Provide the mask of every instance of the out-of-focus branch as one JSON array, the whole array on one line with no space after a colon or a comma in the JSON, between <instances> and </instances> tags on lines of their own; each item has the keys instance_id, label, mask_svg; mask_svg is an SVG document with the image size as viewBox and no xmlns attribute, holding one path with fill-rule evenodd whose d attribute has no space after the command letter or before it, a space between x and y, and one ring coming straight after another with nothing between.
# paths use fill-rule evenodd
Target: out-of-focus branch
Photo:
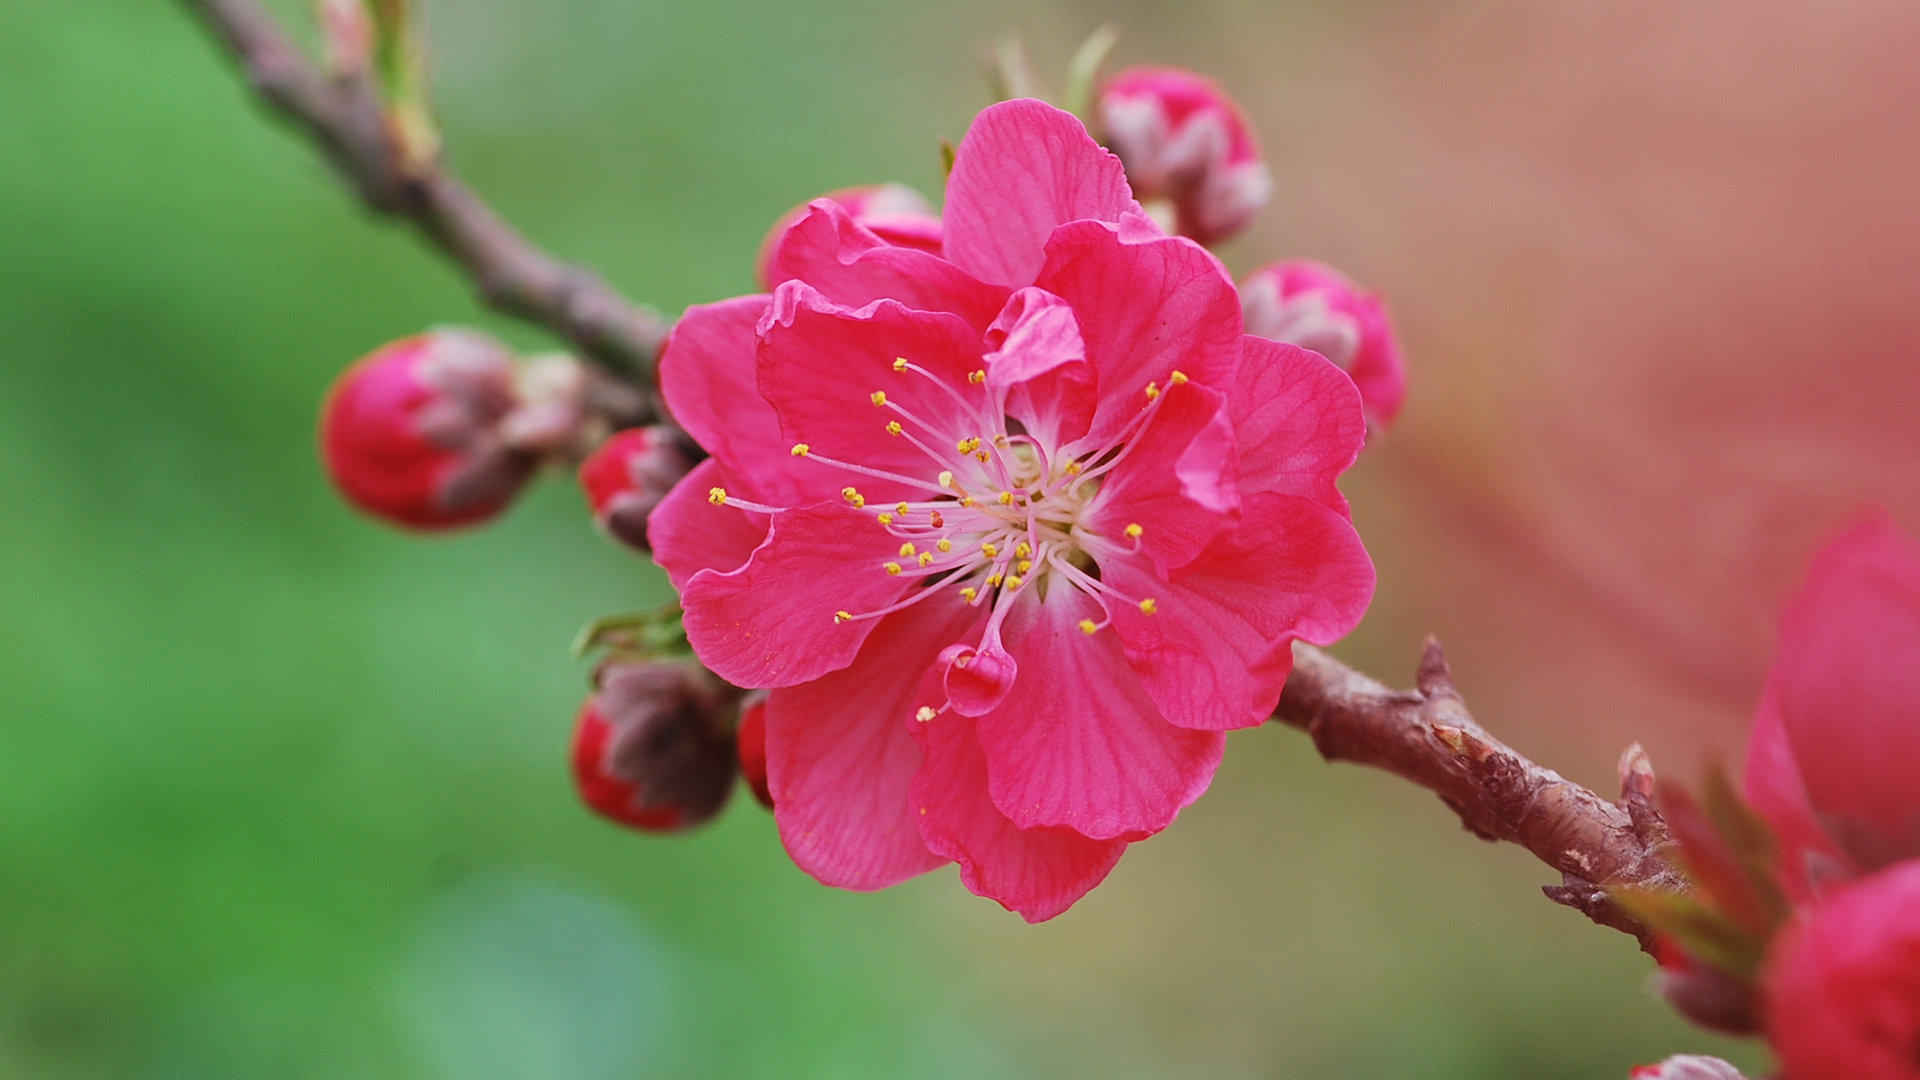
<instances>
[{"instance_id":1,"label":"out-of-focus branch","mask_svg":"<svg viewBox=\"0 0 1920 1080\"><path fill-rule=\"evenodd\" d=\"M534 248L437 160L410 169L393 136L389 118L369 74L331 76L320 71L285 34L256 0L181 0L238 60L261 99L317 144L371 209L409 221L465 270L488 306L545 327L576 345L584 357L652 392L654 359L670 325L657 312L627 300L593 274Z\"/></svg>"},{"instance_id":2,"label":"out-of-focus branch","mask_svg":"<svg viewBox=\"0 0 1920 1080\"><path fill-rule=\"evenodd\" d=\"M1653 771L1637 745L1621 759L1622 797L1613 801L1531 761L1487 732L1472 718L1455 686L1439 642L1428 639L1412 691L1396 691L1308 645L1295 646L1295 665L1273 720L1307 731L1327 761L1348 761L1388 771L1437 794L1470 832L1486 840L1517 843L1562 874L1563 884L1545 887L1546 896L1650 944L1647 930L1611 902L1604 889L1624 884L1681 890L1686 883L1666 858L1670 836L1651 800Z\"/></svg>"}]
</instances>

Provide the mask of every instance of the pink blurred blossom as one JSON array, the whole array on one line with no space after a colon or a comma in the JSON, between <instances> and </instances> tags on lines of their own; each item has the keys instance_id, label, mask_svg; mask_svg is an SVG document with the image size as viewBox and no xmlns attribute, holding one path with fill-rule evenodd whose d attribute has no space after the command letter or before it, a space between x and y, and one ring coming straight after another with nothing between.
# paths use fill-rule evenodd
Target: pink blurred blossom
<instances>
[{"instance_id":1,"label":"pink blurred blossom","mask_svg":"<svg viewBox=\"0 0 1920 1080\"><path fill-rule=\"evenodd\" d=\"M1308 260L1292 260L1270 264L1249 275L1240 288L1248 333L1308 348L1326 357L1352 377L1359 388L1369 419L1382 427L1394 421L1406 396L1406 382L1399 343L1380 298L1357 288L1345 275L1326 265Z\"/></svg>"},{"instance_id":2,"label":"pink blurred blossom","mask_svg":"<svg viewBox=\"0 0 1920 1080\"><path fill-rule=\"evenodd\" d=\"M1135 195L1150 204L1161 199L1173 203L1175 230L1204 244L1213 244L1241 230L1270 197L1272 179L1238 105L1210 80L1189 70L1164 67L1137 67L1121 71L1102 87L1097 106L1105 141L1123 161Z\"/></svg>"}]
</instances>

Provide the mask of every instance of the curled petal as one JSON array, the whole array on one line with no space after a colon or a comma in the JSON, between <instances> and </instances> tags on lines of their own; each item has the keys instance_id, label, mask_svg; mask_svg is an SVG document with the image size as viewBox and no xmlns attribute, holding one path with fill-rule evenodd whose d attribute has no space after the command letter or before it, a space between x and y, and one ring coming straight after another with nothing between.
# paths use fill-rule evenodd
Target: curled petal
<instances>
[{"instance_id":1,"label":"curled petal","mask_svg":"<svg viewBox=\"0 0 1920 1080\"><path fill-rule=\"evenodd\" d=\"M768 279L773 285L796 279L806 282L837 304L854 309L878 299L891 299L911 308L952 313L983 330L1005 302L1009 290L980 281L938 255L938 244L930 248L905 247L880 235L831 200L815 200L777 240L768 263Z\"/></svg>"}]
</instances>

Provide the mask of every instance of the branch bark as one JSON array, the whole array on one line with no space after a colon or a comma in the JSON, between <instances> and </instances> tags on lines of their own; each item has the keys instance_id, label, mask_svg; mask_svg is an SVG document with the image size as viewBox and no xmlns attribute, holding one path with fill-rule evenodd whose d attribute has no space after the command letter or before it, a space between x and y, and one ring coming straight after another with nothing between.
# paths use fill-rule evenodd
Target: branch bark
<instances>
[{"instance_id":1,"label":"branch bark","mask_svg":"<svg viewBox=\"0 0 1920 1080\"><path fill-rule=\"evenodd\" d=\"M181 0L238 61L261 100L313 141L373 211L409 221L467 273L487 306L544 327L574 344L585 358L624 377L654 397L654 360L670 326L657 312L627 300L587 270L552 257L529 243L437 160L422 169L406 169L390 130L387 115L371 77L332 77L321 72L283 32L256 0ZM651 400L651 414L659 415L658 400Z\"/></svg>"},{"instance_id":2,"label":"branch bark","mask_svg":"<svg viewBox=\"0 0 1920 1080\"><path fill-rule=\"evenodd\" d=\"M1454 684L1439 642L1428 638L1412 691L1395 691L1311 646L1296 645L1295 663L1273 720L1307 732L1326 761L1347 761L1387 771L1433 792L1458 816L1467 830L1486 840L1516 843L1562 874L1562 883L1542 889L1551 900L1577 909L1594 921L1634 935L1648 948L1648 931L1610 901L1605 887L1629 884L1679 890L1686 885L1665 856L1671 838L1651 800L1652 770L1636 745L1621 758L1621 797L1614 801L1535 763L1491 735L1474 720Z\"/></svg>"}]
</instances>

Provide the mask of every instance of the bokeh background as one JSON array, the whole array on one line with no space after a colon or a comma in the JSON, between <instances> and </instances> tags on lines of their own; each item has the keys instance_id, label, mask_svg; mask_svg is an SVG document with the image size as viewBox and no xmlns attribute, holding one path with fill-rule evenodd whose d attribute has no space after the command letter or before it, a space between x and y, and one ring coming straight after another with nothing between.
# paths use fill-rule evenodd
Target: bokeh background
<instances>
[{"instance_id":1,"label":"bokeh background","mask_svg":"<svg viewBox=\"0 0 1920 1080\"><path fill-rule=\"evenodd\" d=\"M0 1076L99 1077L1596 1077L1685 1049L1756 1055L1686 1028L1645 990L1649 967L1628 942L1538 898L1542 866L1464 835L1435 801L1386 777L1323 764L1293 731L1239 734L1212 793L1064 918L1031 928L939 873L878 896L826 891L791 867L751 799L699 834L662 840L617 832L575 807L562 759L585 674L564 651L582 621L663 598L659 574L595 535L570 484L556 477L494 528L448 540L409 540L352 516L327 491L312 454L315 407L332 374L371 345L440 322L478 323L532 349L551 342L477 311L464 283L404 231L365 217L304 145L267 121L177 4L12 4L0 18L0 482ZM1284 254L1331 259L1391 297L1414 365L1411 406L1348 483L1382 578L1376 610L1342 653L1385 676L1409 671L1423 632L1445 635L1467 694L1497 732L1580 780L1607 785L1620 747L1638 737L1671 774L1735 753L1771 647L1773 612L1812 547L1867 502L1920 526L1920 214L1919 71L1908 61L1920 14L1909 2L1307 3L1265 0L939 5L751 0L469 0L431 5L438 105L457 167L531 236L667 310L747 290L760 234L779 212L829 187L892 178L937 190L939 151L983 100L979 58L998 32L1019 29L1044 72L1101 20L1121 25L1120 60L1176 62L1218 73L1245 101L1276 168L1277 198L1258 229L1222 253L1240 271Z\"/></svg>"}]
</instances>

